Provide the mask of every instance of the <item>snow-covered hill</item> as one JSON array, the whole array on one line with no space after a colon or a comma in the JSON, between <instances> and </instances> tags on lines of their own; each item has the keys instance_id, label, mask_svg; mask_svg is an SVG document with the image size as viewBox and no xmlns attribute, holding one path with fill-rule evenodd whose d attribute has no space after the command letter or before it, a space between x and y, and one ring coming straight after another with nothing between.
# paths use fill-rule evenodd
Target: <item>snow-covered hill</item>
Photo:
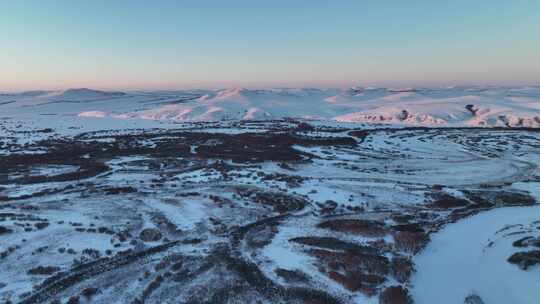
<instances>
[{"instance_id":1,"label":"snow-covered hill","mask_svg":"<svg viewBox=\"0 0 540 304\"><path fill-rule=\"evenodd\" d=\"M238 89L143 92L108 92L85 89L72 89L61 92L47 92L39 91L0 95L0 112L10 113L23 112L58 112L86 117L110 117L120 119L141 119L175 121L261 120L288 118L286 117L347 122L378 123L425 126L485 126L540 127L540 87L450 87L431 89L424 88L404 89L374 88L330 89L274 89L260 90Z\"/></svg>"}]
</instances>

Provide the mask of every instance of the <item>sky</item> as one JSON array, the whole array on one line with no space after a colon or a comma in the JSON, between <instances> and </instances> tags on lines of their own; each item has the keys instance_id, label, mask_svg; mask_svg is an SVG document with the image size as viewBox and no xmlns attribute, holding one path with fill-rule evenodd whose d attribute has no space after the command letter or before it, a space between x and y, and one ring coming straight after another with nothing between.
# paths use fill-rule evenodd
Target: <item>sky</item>
<instances>
[{"instance_id":1,"label":"sky","mask_svg":"<svg viewBox=\"0 0 540 304\"><path fill-rule=\"evenodd\" d=\"M414 86L471 84L540 85L540 0L460 0L444 1L422 0L335 0L280 0L264 1L242 0L154 0L101 0L83 1L61 0L0 0L0 91L81 87L108 89L160 89L246 87L342 87L359 85Z\"/></svg>"}]
</instances>

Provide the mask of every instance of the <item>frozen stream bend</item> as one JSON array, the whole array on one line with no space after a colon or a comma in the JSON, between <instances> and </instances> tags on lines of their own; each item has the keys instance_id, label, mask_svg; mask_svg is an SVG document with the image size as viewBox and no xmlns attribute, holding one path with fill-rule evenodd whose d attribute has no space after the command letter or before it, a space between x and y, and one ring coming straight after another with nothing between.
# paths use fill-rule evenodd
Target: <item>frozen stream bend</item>
<instances>
[{"instance_id":1,"label":"frozen stream bend","mask_svg":"<svg viewBox=\"0 0 540 304\"><path fill-rule=\"evenodd\" d=\"M540 266L532 267L525 271L506 261L514 253L523 249L512 246L513 242L529 235L537 237L540 233L539 227L540 219L540 205L530 207L512 207L496 209L468 218L449 226L432 236L432 241L424 251L414 259L418 272L412 277L412 293L415 303L462 303L466 297L473 294L481 297L485 303L493 304L502 303L536 303L540 297ZM540 183L518 183L514 186L529 191L539 200L540 195Z\"/></svg>"}]
</instances>

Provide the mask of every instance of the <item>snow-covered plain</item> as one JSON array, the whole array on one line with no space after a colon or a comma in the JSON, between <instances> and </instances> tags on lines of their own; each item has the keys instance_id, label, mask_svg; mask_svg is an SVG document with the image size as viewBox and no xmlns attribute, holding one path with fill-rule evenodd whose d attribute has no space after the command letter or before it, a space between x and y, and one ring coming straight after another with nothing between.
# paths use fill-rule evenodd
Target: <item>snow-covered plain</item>
<instances>
[{"instance_id":1,"label":"snow-covered plain","mask_svg":"<svg viewBox=\"0 0 540 304\"><path fill-rule=\"evenodd\" d=\"M539 88L461 87L437 89L347 89L201 90L166 92L106 92L84 89L50 92L8 93L0 96L0 302L29 303L168 303L306 303L462 303L472 293L488 303L529 303L538 296L539 264L523 269L507 261L510 255L524 249L512 245L523 233L538 238L540 170Z\"/></svg>"}]
</instances>

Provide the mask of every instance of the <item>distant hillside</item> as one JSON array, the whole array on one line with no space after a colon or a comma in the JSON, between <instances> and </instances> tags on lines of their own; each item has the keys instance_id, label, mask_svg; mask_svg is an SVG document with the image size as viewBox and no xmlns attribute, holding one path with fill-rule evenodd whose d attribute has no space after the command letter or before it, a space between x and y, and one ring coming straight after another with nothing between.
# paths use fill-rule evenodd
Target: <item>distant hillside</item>
<instances>
[{"instance_id":1,"label":"distant hillside","mask_svg":"<svg viewBox=\"0 0 540 304\"><path fill-rule=\"evenodd\" d=\"M271 89L261 90L239 89L139 92L117 92L101 91L83 88L71 89L61 92L41 92L4 95L0 96L0 109L7 111L27 111L28 107L44 113L58 112L86 117L105 117L121 119L142 119L176 121L180 122L232 120L261 120L289 118L328 120L343 122L376 123L422 126L469 126L540 127L540 87L474 87L422 88L393 89L389 88L358 88L347 89Z\"/></svg>"}]
</instances>

